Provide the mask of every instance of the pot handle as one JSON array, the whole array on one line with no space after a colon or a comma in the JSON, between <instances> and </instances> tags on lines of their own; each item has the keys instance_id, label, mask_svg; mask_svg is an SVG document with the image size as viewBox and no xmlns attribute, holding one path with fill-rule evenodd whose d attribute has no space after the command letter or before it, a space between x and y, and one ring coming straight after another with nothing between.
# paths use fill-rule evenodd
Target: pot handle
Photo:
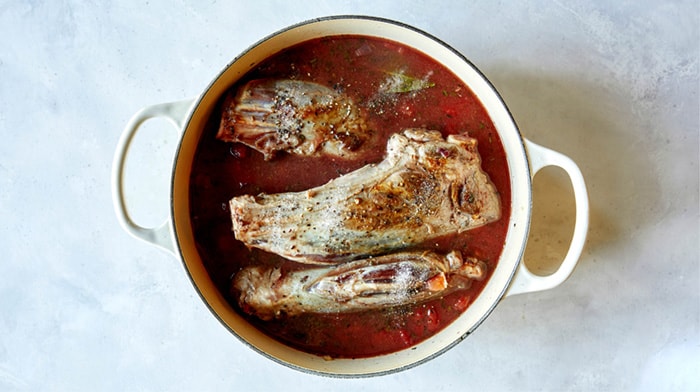
<instances>
[{"instance_id":1,"label":"pot handle","mask_svg":"<svg viewBox=\"0 0 700 392\"><path fill-rule=\"evenodd\" d=\"M117 145L112 168L112 192L115 211L120 224L125 231L135 237L157 246L171 253L176 253L170 226L170 218L158 227L146 228L139 225L132 220L128 212L125 200L123 177L126 158L133 138L143 123L152 118L162 117L168 120L179 130L183 129L192 100L181 101L154 105L143 108L132 117L126 126Z\"/></svg>"},{"instance_id":2,"label":"pot handle","mask_svg":"<svg viewBox=\"0 0 700 392\"><path fill-rule=\"evenodd\" d=\"M510 296L518 294L541 291L553 288L561 284L570 276L576 265L582 252L586 238L589 220L589 205L586 187L581 171L571 159L562 154L536 144L528 140L524 140L530 164L531 178L533 178L538 171L547 166L556 166L565 170L571 181L573 188L576 208L574 229L572 239L567 253L557 271L547 276L542 276L532 273L526 266L524 260L520 262L512 282L505 296Z\"/></svg>"}]
</instances>

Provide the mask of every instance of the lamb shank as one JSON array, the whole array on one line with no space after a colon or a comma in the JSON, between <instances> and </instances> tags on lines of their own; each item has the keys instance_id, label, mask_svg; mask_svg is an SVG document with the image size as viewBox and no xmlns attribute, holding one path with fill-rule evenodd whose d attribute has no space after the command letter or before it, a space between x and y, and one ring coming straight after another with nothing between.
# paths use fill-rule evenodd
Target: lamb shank
<instances>
[{"instance_id":1,"label":"lamb shank","mask_svg":"<svg viewBox=\"0 0 700 392\"><path fill-rule=\"evenodd\" d=\"M258 248L298 262L313 264L337 264L364 257L384 254L416 245L427 240L450 234L463 232L499 219L501 212L499 194L482 167L476 140L466 135L449 135L445 140L440 132L422 129L408 129L389 137L385 159L378 163L367 165L318 187L304 191L273 194L246 195L235 197L229 201L234 236L249 247Z\"/></svg>"},{"instance_id":2,"label":"lamb shank","mask_svg":"<svg viewBox=\"0 0 700 392\"><path fill-rule=\"evenodd\" d=\"M264 320L286 317L308 312L321 313L344 313L425 301L453 290L470 287L472 279L481 280L486 276L486 264L474 258L463 259L459 252L453 251L445 255L429 252L403 252L345 263L337 266L314 267L285 273L278 267L259 265L245 268L235 276L233 284L238 296L238 302L242 310Z\"/></svg>"},{"instance_id":3,"label":"lamb shank","mask_svg":"<svg viewBox=\"0 0 700 392\"><path fill-rule=\"evenodd\" d=\"M280 151L294 155L307 156L325 154L345 158L352 157L357 150L367 139L371 133L367 131L365 121L360 111L350 98L328 87L308 81L281 79L257 79L247 83L238 90L230 92L223 104L222 116L217 138L222 141L242 143L264 154L266 160L273 159Z\"/></svg>"}]
</instances>

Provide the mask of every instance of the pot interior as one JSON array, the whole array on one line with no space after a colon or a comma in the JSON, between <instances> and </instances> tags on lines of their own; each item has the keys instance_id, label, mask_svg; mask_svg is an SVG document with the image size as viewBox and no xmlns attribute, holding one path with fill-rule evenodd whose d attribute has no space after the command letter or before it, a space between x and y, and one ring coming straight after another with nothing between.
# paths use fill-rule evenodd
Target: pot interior
<instances>
[{"instance_id":1,"label":"pot interior","mask_svg":"<svg viewBox=\"0 0 700 392\"><path fill-rule=\"evenodd\" d=\"M501 98L485 77L461 55L438 40L418 30L395 22L366 17L332 17L295 25L264 39L246 51L227 66L198 99L184 129L174 168L172 186L172 209L174 231L182 259L193 283L204 301L217 318L238 337L254 349L276 361L301 370L343 376L382 374L413 366L439 354L464 338L484 320L501 299L523 255L529 224L531 201L530 175L522 139L512 118ZM457 320L424 342L402 351L370 358L329 360L291 348L269 337L250 324L233 309L215 286L204 266L195 245L190 218L189 197L190 173L195 152L206 123L220 98L239 78L269 56L295 44L312 39L335 35L363 35L395 41L415 48L441 63L472 89L492 119L504 147L511 177L511 211L505 245L496 269L479 296Z\"/></svg>"}]
</instances>

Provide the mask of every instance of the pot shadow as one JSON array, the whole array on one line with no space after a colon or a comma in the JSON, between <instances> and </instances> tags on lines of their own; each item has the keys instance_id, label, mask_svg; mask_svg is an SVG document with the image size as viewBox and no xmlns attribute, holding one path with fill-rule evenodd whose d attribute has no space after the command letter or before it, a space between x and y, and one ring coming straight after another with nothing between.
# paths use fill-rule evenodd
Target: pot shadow
<instances>
[{"instance_id":1,"label":"pot shadow","mask_svg":"<svg viewBox=\"0 0 700 392\"><path fill-rule=\"evenodd\" d=\"M635 124L624 123L626 119L635 118L634 108L625 97L610 86L595 85L581 80L574 75L544 74L496 66L490 68L487 76L499 92L509 108L523 136L536 143L567 155L579 166L586 182L590 207L590 219L586 245L577 268L584 268L593 254L622 241L628 229L648 225L649 214L640 213L629 202L629 198L636 197L635 184L645 184L644 189L658 189L657 179L647 174L653 172L653 164L646 154L641 154L634 147L635 141L629 139L630 132L625 129ZM538 172L533 181L533 212L530 234L524 258L525 263L535 274L546 275L557 270L569 247L575 220L575 205L571 183L563 170L555 167L547 167ZM652 205L659 202L659 191L645 193L643 205Z\"/></svg>"}]
</instances>

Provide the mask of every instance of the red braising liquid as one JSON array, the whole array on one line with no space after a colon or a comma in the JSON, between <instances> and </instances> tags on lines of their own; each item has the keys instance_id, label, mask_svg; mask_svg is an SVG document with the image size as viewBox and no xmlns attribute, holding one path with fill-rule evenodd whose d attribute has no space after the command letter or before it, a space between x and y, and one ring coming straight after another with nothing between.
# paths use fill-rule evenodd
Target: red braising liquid
<instances>
[{"instance_id":1,"label":"red braising liquid","mask_svg":"<svg viewBox=\"0 0 700 392\"><path fill-rule=\"evenodd\" d=\"M502 215L500 220L470 231L418 245L414 249L430 249L444 253L459 249L464 256L474 256L486 262L491 273L495 268L504 244L510 212L510 191L509 174L503 148L493 124L482 105L469 89L451 73L434 60L413 49L390 41L365 36L341 36L307 41L272 56L246 75L233 89L254 78L287 78L317 82L341 91L362 108L374 137L362 147L363 155L351 161L330 157L303 157L281 154L271 161L264 161L262 154L243 145L223 142L215 139L222 109L215 110L200 141L192 167L190 192L192 224L197 247L206 268L219 290L227 297L234 308L238 308L236 297L231 291L231 278L243 267L259 263L282 266L283 271L305 267L259 249L249 249L233 237L228 200L242 194L274 193L304 190L321 185L338 176L383 159L386 142L390 135L408 128L424 128L441 131L445 135L464 132L477 139L484 171L488 173L501 197ZM358 358L394 352L414 345L430 337L456 319L479 294L490 275L485 280L473 283L470 288L452 293L428 302L346 314L311 313L265 322L243 314L260 329L281 342L307 352L330 357ZM389 72L399 72L421 79L426 77L432 85L415 91L378 96L377 91Z\"/></svg>"}]
</instances>

